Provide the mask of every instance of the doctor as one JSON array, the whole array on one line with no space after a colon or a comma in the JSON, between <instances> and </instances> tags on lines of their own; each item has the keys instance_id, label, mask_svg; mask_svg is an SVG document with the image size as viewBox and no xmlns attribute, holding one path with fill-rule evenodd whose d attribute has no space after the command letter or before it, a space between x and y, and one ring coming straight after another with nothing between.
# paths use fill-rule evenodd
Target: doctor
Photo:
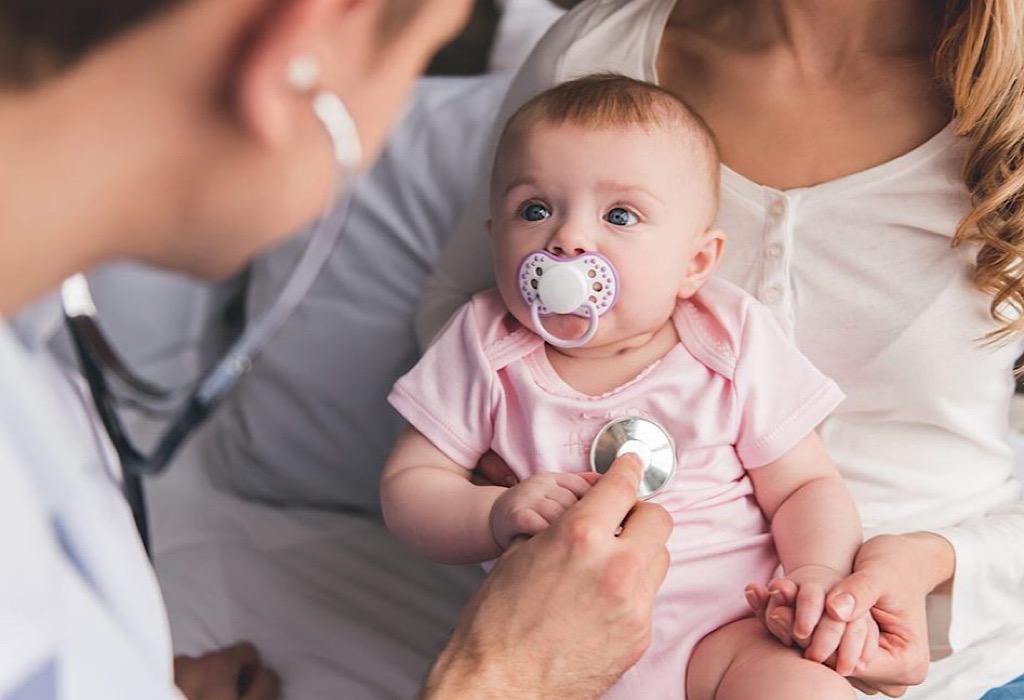
<instances>
[{"instance_id":1,"label":"doctor","mask_svg":"<svg viewBox=\"0 0 1024 700\"><path fill-rule=\"evenodd\" d=\"M313 89L335 92L349 107L367 163L376 154L411 83L434 50L464 21L469 2L459 0L0 0L0 562L0 697L13 700L63 698L233 700L265 700L279 696L278 681L247 643L173 663L168 627L158 588L119 488L118 469L81 387L51 359L45 342L61 319L52 294L66 276L116 258L128 258L209 278L221 277L312 219L328 199L332 168L330 141L310 108ZM511 550L470 605L429 680L428 697L457 697L470 687L508 696L595 696L640 655L646 645L653 596L666 571L669 518L657 507L634 503L639 465L625 458L558 527ZM620 537L613 532L630 512Z\"/></svg>"}]
</instances>

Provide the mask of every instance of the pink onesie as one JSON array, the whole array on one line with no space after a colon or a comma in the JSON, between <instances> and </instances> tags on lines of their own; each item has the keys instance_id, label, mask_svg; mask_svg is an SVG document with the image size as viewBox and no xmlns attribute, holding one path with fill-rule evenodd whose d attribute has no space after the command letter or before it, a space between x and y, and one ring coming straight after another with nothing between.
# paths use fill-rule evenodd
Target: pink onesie
<instances>
[{"instance_id":1,"label":"pink onesie","mask_svg":"<svg viewBox=\"0 0 1024 700\"><path fill-rule=\"evenodd\" d=\"M397 383L389 398L394 407L438 448L459 464L471 470L485 452L493 448L521 479L541 471L589 471L589 447L601 428L612 419L633 415L653 418L673 435L677 452L677 469L669 486L650 500L666 507L676 525L668 543L671 567L656 601L652 642L644 657L607 693L610 698L684 698L686 664L696 643L712 630L749 614L742 591L747 582L768 581L778 564L768 525L756 501L746 470L763 466L782 456L813 429L845 398L842 392L795 348L768 309L732 283L714 278L672 315L681 343L631 381L601 396L586 396L564 383L548 362L543 341L509 315L496 291L481 292L458 312L416 366Z\"/></svg>"}]
</instances>

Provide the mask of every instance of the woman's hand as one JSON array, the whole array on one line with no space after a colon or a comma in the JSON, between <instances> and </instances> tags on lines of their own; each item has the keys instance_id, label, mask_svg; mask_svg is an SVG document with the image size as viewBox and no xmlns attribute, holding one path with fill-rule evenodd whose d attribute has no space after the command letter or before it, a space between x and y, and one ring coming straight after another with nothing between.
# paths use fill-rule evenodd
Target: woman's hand
<instances>
[{"instance_id":1,"label":"woman's hand","mask_svg":"<svg viewBox=\"0 0 1024 700\"><path fill-rule=\"evenodd\" d=\"M465 609L449 643L428 678L423 698L493 697L590 699L598 697L638 660L649 644L654 597L668 570L669 556L665 544L672 529L672 520L661 506L637 501L636 493L642 467L634 455L620 459L553 525L531 539L513 543Z\"/></svg>"},{"instance_id":2,"label":"woman's hand","mask_svg":"<svg viewBox=\"0 0 1024 700\"><path fill-rule=\"evenodd\" d=\"M847 622L837 620L825 611L825 599L834 585L814 586L809 594L804 586L799 588L790 575L786 578L772 580L767 586L767 600L762 618L763 625L786 646L796 644L804 649L804 658L828 665L844 677L852 676L856 670L866 668L877 649L879 636L878 625L868 612ZM761 610L754 602L762 595L763 588L751 585L746 592L754 610ZM817 619L812 623L808 617L808 608L816 613ZM799 593L804 593L803 618L801 612ZM837 575L835 583L844 578Z\"/></svg>"},{"instance_id":3,"label":"woman's hand","mask_svg":"<svg viewBox=\"0 0 1024 700\"><path fill-rule=\"evenodd\" d=\"M921 683L927 675L929 654L925 599L934 588L952 577L954 568L953 549L945 539L930 533L913 533L904 535L879 535L865 542L856 555L853 573L837 585L827 596L826 607L830 616L841 621L852 621L869 611L879 628L878 649L866 666L856 669L850 680L858 689L871 694L880 692L892 697L902 696L907 687ZM792 609L769 601L765 587L753 586L748 600L776 636L788 626L791 635L793 616ZM833 658L825 662L834 666L837 659Z\"/></svg>"},{"instance_id":4,"label":"woman's hand","mask_svg":"<svg viewBox=\"0 0 1024 700\"><path fill-rule=\"evenodd\" d=\"M518 483L518 479L515 474L503 459L492 450L484 454L471 475L471 481L478 485L489 485L511 487Z\"/></svg>"},{"instance_id":5,"label":"woman's hand","mask_svg":"<svg viewBox=\"0 0 1024 700\"><path fill-rule=\"evenodd\" d=\"M851 675L858 664L867 664L877 647L878 633L877 626L867 613L848 622L838 620L826 613L825 604L827 596L844 577L840 572L826 566L806 565L787 572L786 577L769 582L767 589L770 612L766 613L764 621L766 627L778 638L788 645L794 640L804 651L804 657L820 664L834 658L833 668L844 677ZM792 611L783 617L782 608Z\"/></svg>"},{"instance_id":6,"label":"woman's hand","mask_svg":"<svg viewBox=\"0 0 1024 700\"><path fill-rule=\"evenodd\" d=\"M240 642L228 647L207 653L199 657L179 656L174 659L174 681L188 700L277 700L280 696L280 684L277 675L270 669L263 665L254 646L247 642Z\"/></svg>"}]
</instances>

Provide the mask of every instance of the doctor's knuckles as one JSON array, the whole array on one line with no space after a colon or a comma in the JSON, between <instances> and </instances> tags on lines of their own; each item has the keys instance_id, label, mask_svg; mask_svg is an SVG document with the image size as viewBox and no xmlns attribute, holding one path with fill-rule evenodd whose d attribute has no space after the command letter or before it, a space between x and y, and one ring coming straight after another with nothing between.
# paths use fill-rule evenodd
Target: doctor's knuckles
<instances>
[{"instance_id":1,"label":"doctor's knuckles","mask_svg":"<svg viewBox=\"0 0 1024 700\"><path fill-rule=\"evenodd\" d=\"M516 543L500 558L488 579L467 605L449 643L428 678L423 698L504 696L529 697L597 698L640 658L650 643L654 598L668 570L669 556L666 544L672 528L671 517L658 505L636 501L642 466L634 456L623 457L554 525L531 539Z\"/></svg>"}]
</instances>

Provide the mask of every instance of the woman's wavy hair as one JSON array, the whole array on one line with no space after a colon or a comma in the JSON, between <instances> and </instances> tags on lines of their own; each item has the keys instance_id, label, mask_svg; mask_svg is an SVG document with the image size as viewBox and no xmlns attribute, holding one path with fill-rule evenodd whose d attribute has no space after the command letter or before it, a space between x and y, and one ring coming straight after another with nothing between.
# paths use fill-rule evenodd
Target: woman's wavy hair
<instances>
[{"instance_id":1,"label":"woman's wavy hair","mask_svg":"<svg viewBox=\"0 0 1024 700\"><path fill-rule=\"evenodd\" d=\"M947 0L944 29L935 53L936 67L953 100L959 135L969 138L970 146L962 174L972 200L972 210L959 224L953 240L954 247L968 243L980 244L972 279L979 290L991 296L990 313L998 327L980 339L987 343L1002 343L1024 333L1024 2L1020 0Z\"/></svg>"}]
</instances>

